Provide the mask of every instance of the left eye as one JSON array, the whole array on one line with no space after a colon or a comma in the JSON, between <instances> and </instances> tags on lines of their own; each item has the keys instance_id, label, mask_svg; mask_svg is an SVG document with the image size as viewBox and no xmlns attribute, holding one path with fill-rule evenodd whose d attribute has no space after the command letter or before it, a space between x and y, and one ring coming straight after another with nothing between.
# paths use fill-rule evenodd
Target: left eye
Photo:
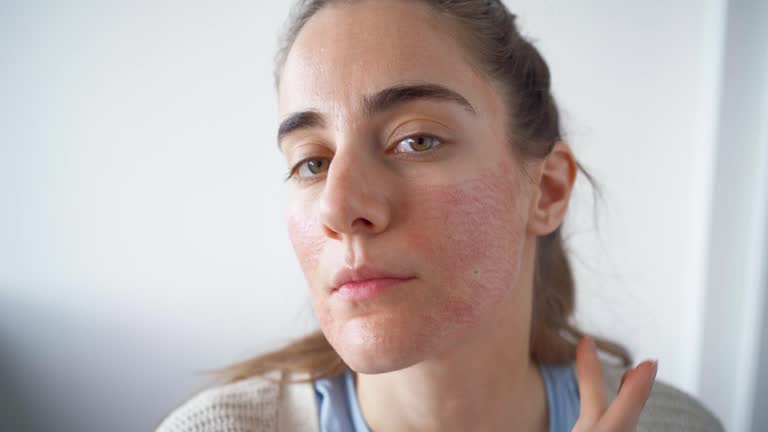
<instances>
[{"instance_id":1,"label":"left eye","mask_svg":"<svg viewBox=\"0 0 768 432\"><path fill-rule=\"evenodd\" d=\"M427 135L420 135L408 137L400 141L396 147L394 153L420 152L424 152L440 144L440 140L435 137ZM405 150L397 150L404 146L409 148L413 151Z\"/></svg>"}]
</instances>

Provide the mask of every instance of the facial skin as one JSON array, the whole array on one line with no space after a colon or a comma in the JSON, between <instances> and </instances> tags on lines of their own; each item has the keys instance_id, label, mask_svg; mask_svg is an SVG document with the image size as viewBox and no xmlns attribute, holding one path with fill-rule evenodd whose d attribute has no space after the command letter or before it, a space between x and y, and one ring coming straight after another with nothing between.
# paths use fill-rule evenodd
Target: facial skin
<instances>
[{"instance_id":1,"label":"facial skin","mask_svg":"<svg viewBox=\"0 0 768 432\"><path fill-rule=\"evenodd\" d=\"M281 147L289 168L307 158L324 163L314 174L304 162L289 181L288 231L307 282L315 314L327 339L347 364L357 373L359 399L366 421L376 430L494 430L514 426L522 430L541 430L546 427L546 404L538 368L528 360L535 237L553 231L563 219L575 175L575 163L566 145L560 142L547 160L522 162L516 158L506 136L506 109L497 86L472 66L464 48L456 37L454 23L418 2L366 1L327 7L316 14L302 29L285 62L278 91L281 122L297 112L313 111L323 118L322 124L292 131L281 138ZM413 279L394 286L369 301L350 302L330 293L335 271L367 264ZM472 108L450 100L413 100L378 110L365 109L362 101L385 89L412 85L440 86L462 96ZM402 408L396 422L386 415L395 405ZM499 379L498 365L503 364L507 379ZM406 139L426 137L421 146Z\"/></svg>"}]
</instances>

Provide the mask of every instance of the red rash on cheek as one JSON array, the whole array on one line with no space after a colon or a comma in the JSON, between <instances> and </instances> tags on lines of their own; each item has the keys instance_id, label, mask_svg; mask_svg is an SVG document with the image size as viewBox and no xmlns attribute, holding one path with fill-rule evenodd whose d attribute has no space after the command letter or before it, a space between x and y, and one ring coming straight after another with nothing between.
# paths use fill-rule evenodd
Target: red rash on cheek
<instances>
[{"instance_id":1,"label":"red rash on cheek","mask_svg":"<svg viewBox=\"0 0 768 432\"><path fill-rule=\"evenodd\" d=\"M525 228L520 209L518 184L513 174L503 176L482 176L455 185L418 187L410 197L406 215L409 219L407 233L404 237L409 252L418 263L430 265L426 281L434 292L429 294L440 307L426 311L428 325L440 327L467 324L475 321L493 305L503 301L511 288L516 284L523 246Z\"/></svg>"},{"instance_id":2,"label":"red rash on cheek","mask_svg":"<svg viewBox=\"0 0 768 432\"><path fill-rule=\"evenodd\" d=\"M308 286L316 317L321 327L325 329L332 325L334 318L324 301L324 296L320 295L313 289L314 282L319 281L323 274L322 270L319 266L321 262L321 257L325 244L328 240L324 234L322 225L317 219L303 215L289 214L287 221L287 225L290 239Z\"/></svg>"},{"instance_id":3,"label":"red rash on cheek","mask_svg":"<svg viewBox=\"0 0 768 432\"><path fill-rule=\"evenodd\" d=\"M299 261L305 275L309 276L316 272L325 239L323 235L322 227L316 219L289 215L287 224L290 239L295 253Z\"/></svg>"}]
</instances>

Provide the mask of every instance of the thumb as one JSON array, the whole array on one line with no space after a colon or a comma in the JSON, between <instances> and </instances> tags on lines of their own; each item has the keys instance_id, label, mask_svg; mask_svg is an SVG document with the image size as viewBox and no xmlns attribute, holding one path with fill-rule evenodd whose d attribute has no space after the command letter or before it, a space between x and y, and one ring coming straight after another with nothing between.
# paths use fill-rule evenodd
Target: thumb
<instances>
[{"instance_id":1,"label":"thumb","mask_svg":"<svg viewBox=\"0 0 768 432\"><path fill-rule=\"evenodd\" d=\"M575 431L589 430L598 422L607 408L607 398L602 369L597 353L596 346L593 338L588 336L580 339L576 352L576 367L580 401L580 416L574 428Z\"/></svg>"}]
</instances>

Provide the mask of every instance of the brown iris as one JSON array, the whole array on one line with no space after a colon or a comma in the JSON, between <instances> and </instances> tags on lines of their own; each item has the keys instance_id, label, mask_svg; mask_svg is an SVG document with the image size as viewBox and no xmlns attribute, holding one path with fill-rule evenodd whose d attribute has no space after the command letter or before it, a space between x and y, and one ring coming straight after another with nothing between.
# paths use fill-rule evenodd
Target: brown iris
<instances>
[{"instance_id":1,"label":"brown iris","mask_svg":"<svg viewBox=\"0 0 768 432\"><path fill-rule=\"evenodd\" d=\"M408 144L411 148L416 151L422 151L429 150L434 144L435 139L433 137L425 136L419 136L417 137L409 137L402 141L409 143Z\"/></svg>"},{"instance_id":2,"label":"brown iris","mask_svg":"<svg viewBox=\"0 0 768 432\"><path fill-rule=\"evenodd\" d=\"M314 174L319 174L325 166L326 164L327 166L327 161L326 161L322 159L315 159L313 160L309 160L308 159L307 164L309 171L313 173Z\"/></svg>"}]
</instances>

